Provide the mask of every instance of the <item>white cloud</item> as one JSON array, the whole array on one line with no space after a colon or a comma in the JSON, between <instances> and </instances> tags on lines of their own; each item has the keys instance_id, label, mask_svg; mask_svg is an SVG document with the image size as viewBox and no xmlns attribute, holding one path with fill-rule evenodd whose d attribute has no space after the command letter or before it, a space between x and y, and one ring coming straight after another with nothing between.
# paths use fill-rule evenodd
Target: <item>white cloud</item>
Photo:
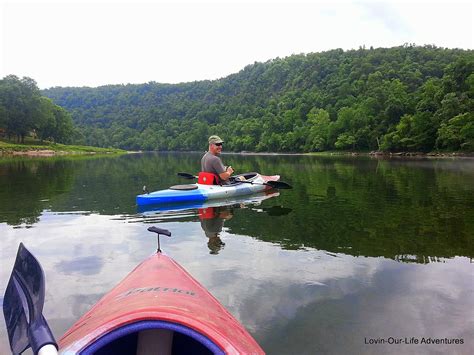
<instances>
[{"instance_id":1,"label":"white cloud","mask_svg":"<svg viewBox=\"0 0 474 355\"><path fill-rule=\"evenodd\" d=\"M122 83L141 83L151 81L174 83L223 77L242 69L245 65L298 53L318 52L338 48L349 49L361 46L390 47L405 43L430 44L447 47L473 48L473 5L468 2L453 3L407 2L391 3L387 2L313 1L290 2L286 1L194 1L144 1L137 3L103 1L60 1L46 2L39 1L7 1L0 7L3 14L1 30L2 35L0 77L10 74L33 77L42 88L54 86L93 86Z\"/></svg>"}]
</instances>

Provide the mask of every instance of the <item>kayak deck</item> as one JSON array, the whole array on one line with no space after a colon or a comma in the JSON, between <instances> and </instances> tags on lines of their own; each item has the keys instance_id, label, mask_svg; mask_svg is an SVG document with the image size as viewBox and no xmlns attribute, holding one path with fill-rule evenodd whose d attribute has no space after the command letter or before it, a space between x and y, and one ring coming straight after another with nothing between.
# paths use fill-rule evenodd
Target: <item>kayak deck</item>
<instances>
[{"instance_id":1,"label":"kayak deck","mask_svg":"<svg viewBox=\"0 0 474 355\"><path fill-rule=\"evenodd\" d=\"M235 318L201 285L197 281L172 259L161 253L156 253L143 262L69 329L59 342L62 354L91 354L136 353L142 344L141 338L146 337L146 333L161 331L160 335L151 336L152 342L171 336L171 353L207 354L214 353L236 354L241 353L263 353L262 349Z\"/></svg>"}]
</instances>

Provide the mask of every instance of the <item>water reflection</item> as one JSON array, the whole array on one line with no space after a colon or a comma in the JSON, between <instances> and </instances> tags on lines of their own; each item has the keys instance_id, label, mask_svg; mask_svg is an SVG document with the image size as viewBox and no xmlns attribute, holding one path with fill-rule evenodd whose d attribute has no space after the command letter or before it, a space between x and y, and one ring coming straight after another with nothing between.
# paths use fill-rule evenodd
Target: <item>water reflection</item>
<instances>
[{"instance_id":1,"label":"water reflection","mask_svg":"<svg viewBox=\"0 0 474 355\"><path fill-rule=\"evenodd\" d=\"M248 209L248 216L256 216L262 212L267 215L273 217L288 215L292 210L291 208L275 205L268 207L261 206L264 202L272 198L276 198L280 195L280 191L270 190L269 191L258 193L252 195L236 197L227 199L220 199L201 202L185 202L174 204L168 204L140 206L137 209L141 218L134 215L129 216L129 221L137 222L156 223L173 220L182 221L199 221L202 229L207 240L207 245L212 255L217 255L221 249L226 245L221 238L221 233L224 227L225 222L232 219L236 209Z\"/></svg>"},{"instance_id":2,"label":"water reflection","mask_svg":"<svg viewBox=\"0 0 474 355\"><path fill-rule=\"evenodd\" d=\"M210 254L218 254L221 249L225 246L225 243L221 240L220 235L222 231L224 224L225 220L230 220L233 216L233 206L222 206L218 207L213 207L203 208L199 209L199 217L202 230L203 229L204 233L208 240L207 245L210 251Z\"/></svg>"},{"instance_id":3,"label":"water reflection","mask_svg":"<svg viewBox=\"0 0 474 355\"><path fill-rule=\"evenodd\" d=\"M94 255L89 256L76 258L69 260L64 260L57 263L55 267L58 272L62 273L67 275L76 273L84 275L93 275L98 274L101 270L104 263L101 257Z\"/></svg>"},{"instance_id":4,"label":"water reflection","mask_svg":"<svg viewBox=\"0 0 474 355\"><path fill-rule=\"evenodd\" d=\"M199 221L202 229L207 240L207 245L212 255L217 255L225 245L221 238L221 233L224 227L224 223L233 218L235 209L247 209L252 213L257 213L262 212L274 217L285 215L291 212L292 209L276 205L269 207L260 207L263 202L272 198L278 197L280 193L274 190L268 191L247 196L243 196L226 199L220 199L201 202L187 202L176 204L168 204L144 206L139 206L138 211L142 218L137 218L137 216L129 216L135 222L140 221L148 223L156 223L173 220L186 221Z\"/></svg>"},{"instance_id":5,"label":"water reflection","mask_svg":"<svg viewBox=\"0 0 474 355\"><path fill-rule=\"evenodd\" d=\"M1 242L0 295L4 289L20 240L42 261L47 281L45 313L56 335L61 335L73 322L138 264L156 249L156 240L145 229L152 223L173 232L173 238L163 238L160 246L217 297L250 331L268 353L470 353L467 347L369 347L364 344L364 337L404 336L463 337L466 343L474 337L472 330L473 308L472 258L474 254L474 164L445 161L384 161L342 158L233 156L225 157L240 171L256 170L266 174L279 173L295 187L274 197L241 205L241 201L219 201L223 204L138 212L133 200L144 184L155 191L178 183L177 171L196 171L198 155L147 154L108 159L37 161L0 163L0 230ZM211 207L225 212L230 207L233 217L211 212L223 225L218 234L225 246L212 255L198 209ZM0 326L0 353L6 353L5 330Z\"/></svg>"},{"instance_id":6,"label":"water reflection","mask_svg":"<svg viewBox=\"0 0 474 355\"><path fill-rule=\"evenodd\" d=\"M364 337L402 336L463 337L466 342L473 336L471 323L473 304L472 264L466 258L444 259L442 263L427 265L400 263L382 258L355 257L341 253L332 254L310 248L302 250L283 250L277 245L260 241L249 234L233 232L229 224L252 215L266 215L264 204L244 207L232 206L233 218L225 220L221 235L226 244L216 257L210 254L204 238L200 220L163 222L159 226L173 231L173 238L162 238L162 249L175 259L227 307L256 338L268 354L357 353L427 353L434 349L440 352L469 353L467 348L458 346L416 347L369 347L364 344ZM0 229L3 236L2 265L0 272L0 286L4 287L11 268L19 241L23 241L40 260L45 270L47 289L45 314L58 338L74 322L138 264L156 249L156 241L143 225L101 215L47 214L42 215L34 233L25 229L14 230L3 224ZM0 353L7 353L4 329L0 329ZM88 264L92 260L100 260L101 266L90 273Z\"/></svg>"},{"instance_id":7,"label":"water reflection","mask_svg":"<svg viewBox=\"0 0 474 355\"><path fill-rule=\"evenodd\" d=\"M237 210L238 217L226 222L226 227L234 232L248 234L261 240L276 243L285 249L295 250L310 247L333 253L343 252L355 256L383 256L397 261L423 263L432 262L442 258L460 256L474 257L474 183L474 160L380 160L361 157L251 156L229 154L226 158L238 171L257 171L267 174L280 173L283 179L292 184L295 189L282 191L280 196L255 209L260 214ZM197 209L207 206L163 206L154 210L136 210L135 197L145 184L151 190L165 189L180 182L177 171L197 171L200 154L166 154L159 153L106 158L70 159L66 158L44 159L0 159L0 221L16 227L27 228L37 225L43 212L97 214L108 215L131 222L159 223L169 221L200 221Z\"/></svg>"},{"instance_id":8,"label":"water reflection","mask_svg":"<svg viewBox=\"0 0 474 355\"><path fill-rule=\"evenodd\" d=\"M6 222L12 225L22 225L20 224L32 225L38 222L42 211L51 206L50 199L69 191L72 187L74 179L73 161L50 161L46 163L40 160L21 160L13 159L10 161L0 161L0 222Z\"/></svg>"}]
</instances>

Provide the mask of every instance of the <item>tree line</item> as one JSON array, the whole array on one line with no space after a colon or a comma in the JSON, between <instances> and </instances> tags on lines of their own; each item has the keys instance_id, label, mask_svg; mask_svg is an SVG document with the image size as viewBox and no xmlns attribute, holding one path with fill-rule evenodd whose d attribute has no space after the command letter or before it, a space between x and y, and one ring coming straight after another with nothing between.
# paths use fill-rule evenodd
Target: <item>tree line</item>
<instances>
[{"instance_id":1,"label":"tree line","mask_svg":"<svg viewBox=\"0 0 474 355\"><path fill-rule=\"evenodd\" d=\"M31 135L42 140L48 140L60 143L68 143L73 141L74 128L72 118L69 112L63 108L53 103L51 99L43 95L37 86L36 82L32 78L25 77L21 79L14 75L9 75L0 80L0 128L2 133L10 139L15 139L19 142L24 142L25 136Z\"/></svg>"},{"instance_id":2,"label":"tree line","mask_svg":"<svg viewBox=\"0 0 474 355\"><path fill-rule=\"evenodd\" d=\"M70 113L81 134L74 143L98 146L111 146L126 149L159 150L202 150L206 148L207 135L218 134L224 137L227 151L309 152L339 149L361 151L376 150L393 151L474 150L474 54L472 50L451 49L407 44L391 48L362 48L346 51L337 49L325 52L295 55L246 66L239 72L218 80L173 84L148 83L139 85L111 85L94 88L52 88L41 92Z\"/></svg>"}]
</instances>

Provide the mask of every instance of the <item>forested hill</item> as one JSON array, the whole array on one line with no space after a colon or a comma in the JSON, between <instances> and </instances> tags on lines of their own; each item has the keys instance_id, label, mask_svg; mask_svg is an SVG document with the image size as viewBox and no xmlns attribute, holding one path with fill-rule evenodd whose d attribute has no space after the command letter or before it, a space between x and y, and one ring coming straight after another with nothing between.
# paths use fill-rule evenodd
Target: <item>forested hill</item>
<instances>
[{"instance_id":1,"label":"forested hill","mask_svg":"<svg viewBox=\"0 0 474 355\"><path fill-rule=\"evenodd\" d=\"M226 140L226 151L304 152L341 149L355 150L428 151L439 149L474 151L474 51L423 46L405 45L387 49L334 50L320 53L294 55L249 65L239 72L218 80L176 84L161 84L152 82L139 85L118 85L93 88L51 88L42 92L57 104L71 112L75 123L82 131L84 144L146 150L205 150L208 135L218 134Z\"/></svg>"}]
</instances>

